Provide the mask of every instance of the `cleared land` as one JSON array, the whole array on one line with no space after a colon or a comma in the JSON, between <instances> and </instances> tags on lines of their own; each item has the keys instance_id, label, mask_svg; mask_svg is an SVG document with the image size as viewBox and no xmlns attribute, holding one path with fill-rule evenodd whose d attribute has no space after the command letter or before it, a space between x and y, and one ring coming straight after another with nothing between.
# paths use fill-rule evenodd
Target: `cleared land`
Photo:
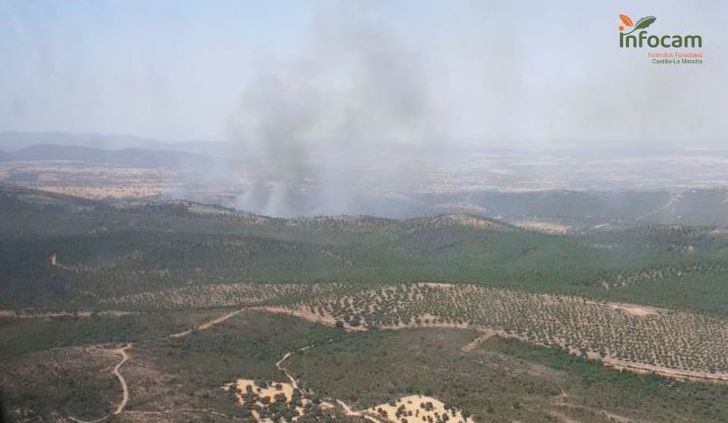
<instances>
[{"instance_id":1,"label":"cleared land","mask_svg":"<svg viewBox=\"0 0 728 423\"><path fill-rule=\"evenodd\" d=\"M90 199L110 199L147 198L158 197L164 193L179 186L180 172L175 170L140 168L110 165L100 165L59 161L57 162L22 162L0 163L0 182L11 182L24 187L42 190L55 193L75 196Z\"/></svg>"}]
</instances>

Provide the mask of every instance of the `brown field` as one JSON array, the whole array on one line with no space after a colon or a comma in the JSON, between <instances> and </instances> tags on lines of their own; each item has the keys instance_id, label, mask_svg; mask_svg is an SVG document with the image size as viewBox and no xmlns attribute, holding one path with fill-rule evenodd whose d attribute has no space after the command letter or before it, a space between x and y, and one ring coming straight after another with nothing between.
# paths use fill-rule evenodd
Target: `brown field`
<instances>
[{"instance_id":1,"label":"brown field","mask_svg":"<svg viewBox=\"0 0 728 423\"><path fill-rule=\"evenodd\" d=\"M567 225L560 224L552 222L539 221L529 220L525 220L514 223L516 226L533 231L546 233L551 234L566 234L571 228Z\"/></svg>"},{"instance_id":2,"label":"brown field","mask_svg":"<svg viewBox=\"0 0 728 423\"><path fill-rule=\"evenodd\" d=\"M94 165L79 163L53 162L16 162L0 164L0 182L6 182L29 188L92 199L112 199L157 197L179 186L180 177L179 171L160 169L134 168L130 167Z\"/></svg>"}]
</instances>

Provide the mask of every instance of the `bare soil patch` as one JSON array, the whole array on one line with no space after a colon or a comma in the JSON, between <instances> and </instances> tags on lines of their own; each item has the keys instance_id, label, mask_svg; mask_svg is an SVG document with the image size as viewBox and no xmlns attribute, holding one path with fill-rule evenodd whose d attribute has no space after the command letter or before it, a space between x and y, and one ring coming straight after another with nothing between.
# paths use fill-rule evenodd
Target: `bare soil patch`
<instances>
[{"instance_id":1,"label":"bare soil patch","mask_svg":"<svg viewBox=\"0 0 728 423\"><path fill-rule=\"evenodd\" d=\"M556 223L552 222L540 221L529 220L525 220L516 223L515 225L521 228L537 232L552 234L565 234L570 230L570 226Z\"/></svg>"}]
</instances>

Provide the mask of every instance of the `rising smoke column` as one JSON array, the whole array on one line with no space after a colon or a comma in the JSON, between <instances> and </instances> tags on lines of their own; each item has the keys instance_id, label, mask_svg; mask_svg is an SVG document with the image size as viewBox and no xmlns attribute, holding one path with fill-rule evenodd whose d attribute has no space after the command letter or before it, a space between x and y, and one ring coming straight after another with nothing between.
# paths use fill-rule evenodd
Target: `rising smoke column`
<instances>
[{"instance_id":1,"label":"rising smoke column","mask_svg":"<svg viewBox=\"0 0 728 423\"><path fill-rule=\"evenodd\" d=\"M255 175L246 193L237 199L237 208L281 216L320 214L358 213L364 181L374 181L381 192L396 191L411 171L421 172L424 165L418 154L442 135L442 125L432 106L429 78L419 57L403 47L388 28L355 19L331 25L327 20L319 23L311 34L309 47L300 61L285 64L260 75L242 92L239 111L231 118L229 131L234 147L232 154L253 157L251 173ZM303 185L313 182L319 187L315 192L302 192ZM314 204L302 205L303 198Z\"/></svg>"}]
</instances>

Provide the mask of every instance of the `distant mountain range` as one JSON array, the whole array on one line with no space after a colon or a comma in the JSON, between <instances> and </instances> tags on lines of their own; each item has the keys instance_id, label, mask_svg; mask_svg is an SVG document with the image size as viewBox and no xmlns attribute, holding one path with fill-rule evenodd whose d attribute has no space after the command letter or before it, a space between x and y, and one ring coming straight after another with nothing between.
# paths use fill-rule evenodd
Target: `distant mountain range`
<instances>
[{"instance_id":1,"label":"distant mountain range","mask_svg":"<svg viewBox=\"0 0 728 423\"><path fill-rule=\"evenodd\" d=\"M213 156L223 155L228 145L222 142L208 141L166 142L142 137L123 135L81 134L58 132L26 132L0 131L0 151L13 152L35 145L75 146L82 147L87 147L106 150L133 149L170 150Z\"/></svg>"},{"instance_id":2,"label":"distant mountain range","mask_svg":"<svg viewBox=\"0 0 728 423\"><path fill-rule=\"evenodd\" d=\"M172 150L154 150L138 148L128 148L116 150L109 150L90 147L41 144L26 147L16 151L6 152L0 155L0 160L5 161L64 161L119 165L146 168L169 167L192 167L204 165L212 160L210 157L194 153Z\"/></svg>"}]
</instances>

